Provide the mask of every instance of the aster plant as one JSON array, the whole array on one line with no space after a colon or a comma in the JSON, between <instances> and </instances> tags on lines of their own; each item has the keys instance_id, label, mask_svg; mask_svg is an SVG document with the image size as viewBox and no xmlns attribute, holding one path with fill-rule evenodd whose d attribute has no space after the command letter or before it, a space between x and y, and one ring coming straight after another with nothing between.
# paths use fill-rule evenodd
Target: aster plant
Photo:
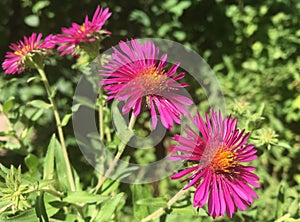
<instances>
[{"instance_id":1,"label":"aster plant","mask_svg":"<svg viewBox=\"0 0 300 222\"><path fill-rule=\"evenodd\" d=\"M101 75L104 79L100 81L100 85L103 85L108 95L108 100L115 99L126 102L122 109L123 114L126 114L133 110L133 115L138 116L141 112L143 101L150 108L152 127L156 129L157 123L157 112L159 113L163 126L171 130L174 125L174 121L180 125L182 116L188 112L185 107L193 104L192 100L185 96L179 94L180 90L188 85L185 83L178 83L177 81L183 78L185 74L184 71L176 75L179 63L174 64L170 69L167 69L167 55L165 54L159 58L159 48L154 45L154 43L148 41L144 44L139 43L136 39L126 42L121 41L119 44L119 49L113 48L112 58L108 58L106 63L100 71Z\"/></svg>"},{"instance_id":2,"label":"aster plant","mask_svg":"<svg viewBox=\"0 0 300 222\"><path fill-rule=\"evenodd\" d=\"M90 53L94 52L97 56L99 53L99 41L103 39L104 36L111 34L111 32L102 29L102 27L106 21L111 15L108 8L103 9L98 5L96 10L91 21L89 19L86 15L84 22L80 25L74 22L71 27L67 28L62 28L62 34L58 34L56 37L56 43L59 45L58 50L61 56L68 54L76 55L83 50Z\"/></svg>"},{"instance_id":3,"label":"aster plant","mask_svg":"<svg viewBox=\"0 0 300 222\"><path fill-rule=\"evenodd\" d=\"M49 35L44 39L42 39L42 34L33 33L28 37L24 35L24 41L20 40L16 43L12 43L9 47L13 52L6 52L4 63L3 61L2 66L6 74L19 74L23 72L27 68L34 68L33 62L37 63L42 64L44 59L46 55L51 53L51 49L53 49L55 45L55 40L54 42L55 35Z\"/></svg>"},{"instance_id":4,"label":"aster plant","mask_svg":"<svg viewBox=\"0 0 300 222\"><path fill-rule=\"evenodd\" d=\"M7 52L2 67L6 74L21 74L24 70L29 68L34 69L38 72L43 83L49 100L50 104L46 104L52 108L54 115L58 132L59 137L61 144L63 152L63 157L65 161L68 181L73 190L75 189L75 185L74 181L71 167L67 152L62 126L62 122L58 111L48 79L44 70L44 61L47 56L52 53L52 50L55 46L55 35L48 35L43 41L42 34L33 33L28 37L24 36L24 41L19 41L10 45L10 49L14 52Z\"/></svg>"},{"instance_id":5,"label":"aster plant","mask_svg":"<svg viewBox=\"0 0 300 222\"><path fill-rule=\"evenodd\" d=\"M186 135L175 135L174 140L179 144L172 146L172 154L170 159L174 161L186 161L188 167L172 176L171 179L179 179L187 175L189 176L183 180L188 182L184 189L192 187L196 189L193 202L193 207L203 207L206 202L208 202L208 210L210 215L214 217L219 216L223 216L226 212L231 218L236 209L246 210L246 205L252 205L253 199L258 197L252 187L259 187L258 181L259 179L253 172L256 168L252 166L246 166L242 164L256 159L256 150L253 144L246 144L249 134L242 130L237 129L237 119L230 116L223 119L222 114L211 109L210 116L207 113L204 120L198 112L196 116L192 118L193 123L195 127L187 125L185 131Z\"/></svg>"},{"instance_id":6,"label":"aster plant","mask_svg":"<svg viewBox=\"0 0 300 222\"><path fill-rule=\"evenodd\" d=\"M114 181L110 181L112 173L118 172L121 178L132 172L137 172L135 167L118 167L118 160L122 158L124 151L134 132L134 125L139 115L146 110L150 115L151 128L156 130L159 120L165 129L172 130L176 124L182 124L183 116L189 116L192 120L191 124L185 124L183 134L176 134L173 139L176 144L171 146L169 160L183 162L185 168L172 175L171 179L176 180L180 179L187 184L167 202L159 198L153 198L153 203L148 206L148 201L153 197L150 190L135 189L137 183L132 186L133 211L138 220L143 222L152 221L169 212L175 202L188 192L190 188L194 188L193 207L202 208L207 204L208 212L213 218L227 214L230 218L239 209L244 211L258 197L253 188L259 187L258 178L254 172L256 168L248 164L257 158L255 146L247 143L249 134L237 128L237 119L231 117L223 118L221 112L216 112L211 108L210 113L201 118L199 110L193 118L188 109L194 104L185 91L188 84L182 81L186 73L179 71L179 62L172 64L167 63L168 54L161 54L158 46L148 40L142 43L135 39L126 42L121 40L110 55L101 57L99 74L101 78L97 101L99 117L99 135L88 132L92 139L90 145L100 152L98 139L116 154L111 159L101 153L101 158L95 155L95 162L99 160L99 170L96 183L92 181L88 186L83 187L80 176L70 162L63 130L73 113L67 114L62 119L54 99L55 93L49 83L44 69L45 61L57 44L60 56L69 55L80 57L74 67L84 64L88 68L91 60L99 55L100 43L103 38L111 33L103 29L103 25L111 15L110 9L97 6L91 21L87 15L82 25L73 22L71 27L62 29L62 34L50 35L43 39L41 34L34 33L20 41L10 45L11 52L7 52L2 67L6 74L19 74L28 69L36 69L47 93L48 103L41 99L28 102L36 108L52 109L54 116L59 140L53 135L41 161L28 150L25 161L32 176L38 170L33 180L28 180L23 175L20 167L17 171L13 166L9 169L0 164L0 176L4 182L0 182L0 186L6 189L0 195L4 201L0 208L0 221L4 212L9 220L13 214L18 222L22 216L19 212L26 211L23 216L31 215L30 220L37 217L39 221L57 220L63 218L74 221L104 221L119 220L117 213L125 203L125 197ZM111 118L105 118L105 114L113 114L103 99L122 101L122 114L131 114L131 118L126 130L127 141L120 142L115 131L111 129ZM7 101L3 106L4 113L8 114L13 105L13 98ZM76 113L82 104L75 104L70 110ZM135 158L136 162L144 162L143 155L138 154ZM7 132L0 132L4 136L14 133L14 127ZM162 207L153 212L157 204ZM83 96L80 101L88 101ZM93 82L95 87L94 78L90 78ZM85 141L78 141L85 145Z\"/></svg>"}]
</instances>

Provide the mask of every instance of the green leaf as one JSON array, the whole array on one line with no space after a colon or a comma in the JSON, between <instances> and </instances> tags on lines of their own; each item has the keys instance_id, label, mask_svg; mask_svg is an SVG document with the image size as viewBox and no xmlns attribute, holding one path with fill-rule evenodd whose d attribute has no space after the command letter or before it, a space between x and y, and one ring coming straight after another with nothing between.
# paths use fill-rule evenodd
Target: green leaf
<instances>
[{"instance_id":1,"label":"green leaf","mask_svg":"<svg viewBox=\"0 0 300 222\"><path fill-rule=\"evenodd\" d=\"M298 95L293 101L292 106L294 109L300 109L300 95Z\"/></svg>"},{"instance_id":2,"label":"green leaf","mask_svg":"<svg viewBox=\"0 0 300 222\"><path fill-rule=\"evenodd\" d=\"M34 77L30 77L27 81L27 83L31 83L30 82L35 80L40 81L41 81L41 78L38 76L32 76Z\"/></svg>"},{"instance_id":3,"label":"green leaf","mask_svg":"<svg viewBox=\"0 0 300 222\"><path fill-rule=\"evenodd\" d=\"M186 33L182 31L175 31L173 34L173 35L178 41L182 41L186 39Z\"/></svg>"},{"instance_id":4,"label":"green leaf","mask_svg":"<svg viewBox=\"0 0 300 222\"><path fill-rule=\"evenodd\" d=\"M25 24L31 27L38 27L39 25L39 17L36 15L28 15L30 16L26 16L24 20Z\"/></svg>"},{"instance_id":5,"label":"green leaf","mask_svg":"<svg viewBox=\"0 0 300 222\"><path fill-rule=\"evenodd\" d=\"M24 140L25 138L26 140L26 138L31 131L33 127L28 127L24 129L20 137L20 138Z\"/></svg>"},{"instance_id":6,"label":"green leaf","mask_svg":"<svg viewBox=\"0 0 300 222\"><path fill-rule=\"evenodd\" d=\"M80 183L80 178L75 169L73 167L72 169L73 174L76 190L78 191L82 191L81 182Z\"/></svg>"},{"instance_id":7,"label":"green leaf","mask_svg":"<svg viewBox=\"0 0 300 222\"><path fill-rule=\"evenodd\" d=\"M72 114L66 114L63 119L61 124L62 126L66 126L67 125L69 121L72 116Z\"/></svg>"},{"instance_id":8,"label":"green leaf","mask_svg":"<svg viewBox=\"0 0 300 222\"><path fill-rule=\"evenodd\" d=\"M275 210L276 214L276 218L279 218L283 216L284 207L285 187L281 184L279 187L278 192L277 201L276 212Z\"/></svg>"},{"instance_id":9,"label":"green leaf","mask_svg":"<svg viewBox=\"0 0 300 222\"><path fill-rule=\"evenodd\" d=\"M77 112L79 108L79 107L82 105L78 103L78 104L73 105L71 108L72 112Z\"/></svg>"},{"instance_id":10,"label":"green leaf","mask_svg":"<svg viewBox=\"0 0 300 222\"><path fill-rule=\"evenodd\" d=\"M150 210L148 206L147 208L147 205L142 205L138 203L142 198L144 198L151 199L152 197L151 192L149 188L149 186L143 185L137 185L135 184L131 186L132 195L133 203L133 211L134 217L138 219L139 220L149 215L150 214Z\"/></svg>"},{"instance_id":11,"label":"green leaf","mask_svg":"<svg viewBox=\"0 0 300 222\"><path fill-rule=\"evenodd\" d=\"M12 202L9 200L4 200L3 196L2 199L2 201L0 203L0 215L12 206ZM2 191L3 193L3 189L2 187Z\"/></svg>"},{"instance_id":12,"label":"green leaf","mask_svg":"<svg viewBox=\"0 0 300 222\"><path fill-rule=\"evenodd\" d=\"M296 174L294 175L294 179L298 184L299 186L300 184L300 174Z\"/></svg>"},{"instance_id":13,"label":"green leaf","mask_svg":"<svg viewBox=\"0 0 300 222\"><path fill-rule=\"evenodd\" d=\"M170 31L172 27L168 24L164 24L160 26L157 31L157 35L160 36L164 36Z\"/></svg>"},{"instance_id":14,"label":"green leaf","mask_svg":"<svg viewBox=\"0 0 300 222\"><path fill-rule=\"evenodd\" d=\"M61 208L57 208L52 206L52 205L49 204L54 201L58 201L61 199L48 193L44 193L44 201L46 210L48 217L51 217L58 212Z\"/></svg>"},{"instance_id":15,"label":"green leaf","mask_svg":"<svg viewBox=\"0 0 300 222\"><path fill-rule=\"evenodd\" d=\"M37 13L43 9L44 8L48 6L49 4L50 6L50 2L47 0L41 0L39 1L35 4L34 5L32 8L32 12L36 14Z\"/></svg>"},{"instance_id":16,"label":"green leaf","mask_svg":"<svg viewBox=\"0 0 300 222\"><path fill-rule=\"evenodd\" d=\"M5 115L12 109L15 98L13 97L11 98L10 98L6 101L4 103L2 109L3 107L3 112Z\"/></svg>"},{"instance_id":17,"label":"green leaf","mask_svg":"<svg viewBox=\"0 0 300 222\"><path fill-rule=\"evenodd\" d=\"M52 149L54 150L55 164L56 171L58 179L61 185L63 185L67 190L71 190L71 186L68 179L67 168L63 153L63 151L61 145L54 135L53 135L50 142L48 149ZM50 177L49 179L51 179Z\"/></svg>"},{"instance_id":18,"label":"green leaf","mask_svg":"<svg viewBox=\"0 0 300 222\"><path fill-rule=\"evenodd\" d=\"M79 222L83 222L81 221L83 220L79 221L78 218L76 215L72 214L67 214L65 219L63 220L66 222L72 222L76 221L77 222L77 221Z\"/></svg>"},{"instance_id":19,"label":"green leaf","mask_svg":"<svg viewBox=\"0 0 300 222\"><path fill-rule=\"evenodd\" d=\"M10 131L4 131L0 132L0 136L11 136L15 134L16 133L12 130L8 130Z\"/></svg>"},{"instance_id":20,"label":"green leaf","mask_svg":"<svg viewBox=\"0 0 300 222\"><path fill-rule=\"evenodd\" d=\"M242 67L245 69L246 69L253 71L257 71L258 69L258 64L256 60L250 59L242 63Z\"/></svg>"},{"instance_id":21,"label":"green leaf","mask_svg":"<svg viewBox=\"0 0 300 222\"><path fill-rule=\"evenodd\" d=\"M106 200L110 199L111 198L107 196L103 196L98 194L92 194L86 191L77 191L75 192L69 192L67 197L63 198L64 203L65 202L72 203L82 203L86 204L95 203L100 203Z\"/></svg>"},{"instance_id":22,"label":"green leaf","mask_svg":"<svg viewBox=\"0 0 300 222\"><path fill-rule=\"evenodd\" d=\"M26 156L24 162L25 160L25 163L28 168L31 172L36 172L39 165L39 158L33 154L30 154Z\"/></svg>"},{"instance_id":23,"label":"green leaf","mask_svg":"<svg viewBox=\"0 0 300 222\"><path fill-rule=\"evenodd\" d=\"M254 56L256 57L260 56L262 51L263 51L264 48L262 43L258 41L256 41L256 42L252 44L252 48Z\"/></svg>"},{"instance_id":24,"label":"green leaf","mask_svg":"<svg viewBox=\"0 0 300 222\"><path fill-rule=\"evenodd\" d=\"M37 196L36 201L36 207L35 205L37 215L40 220L40 221L49 222L48 216L46 211L44 199L44 193L41 193L41 194Z\"/></svg>"},{"instance_id":25,"label":"green leaf","mask_svg":"<svg viewBox=\"0 0 300 222\"><path fill-rule=\"evenodd\" d=\"M117 103L115 103L112 105L112 109L113 123L116 129L116 132L120 139L124 141L121 142L129 141L130 138L134 135L132 131L128 129L126 122L117 105Z\"/></svg>"},{"instance_id":26,"label":"green leaf","mask_svg":"<svg viewBox=\"0 0 300 222\"><path fill-rule=\"evenodd\" d=\"M129 18L130 21L135 21L141 23L143 26L148 27L151 25L151 21L148 16L144 11L138 10L133 10L130 15Z\"/></svg>"},{"instance_id":27,"label":"green leaf","mask_svg":"<svg viewBox=\"0 0 300 222\"><path fill-rule=\"evenodd\" d=\"M36 213L34 208L27 210L24 212L16 216L3 218L0 217L1 220L0 221L3 222L39 222L38 217L37 219Z\"/></svg>"},{"instance_id":28,"label":"green leaf","mask_svg":"<svg viewBox=\"0 0 300 222\"><path fill-rule=\"evenodd\" d=\"M37 111L32 114L32 116L30 116L30 119L35 122L43 115L44 111L44 109L38 109Z\"/></svg>"},{"instance_id":29,"label":"green leaf","mask_svg":"<svg viewBox=\"0 0 300 222\"><path fill-rule=\"evenodd\" d=\"M10 171L10 170L0 163L0 176L2 176L4 180L6 177L6 173L7 175Z\"/></svg>"},{"instance_id":30,"label":"green leaf","mask_svg":"<svg viewBox=\"0 0 300 222\"><path fill-rule=\"evenodd\" d=\"M165 207L167 206L166 203L165 199L161 197L157 197L159 198L147 198L141 199L136 202L137 205L151 206L158 207Z\"/></svg>"},{"instance_id":31,"label":"green leaf","mask_svg":"<svg viewBox=\"0 0 300 222\"><path fill-rule=\"evenodd\" d=\"M185 215L190 215L194 214L195 208L191 205L187 205L189 206L184 205L183 207L176 207L172 208L172 214ZM208 216L208 215L204 209L203 208L199 208L198 210L197 208L197 215L200 216Z\"/></svg>"},{"instance_id":32,"label":"green leaf","mask_svg":"<svg viewBox=\"0 0 300 222\"><path fill-rule=\"evenodd\" d=\"M101 193L103 196L108 195L110 195L113 191L114 193L116 189L117 190L120 184L120 182L115 180L110 179L108 178L104 183L101 188Z\"/></svg>"},{"instance_id":33,"label":"green leaf","mask_svg":"<svg viewBox=\"0 0 300 222\"><path fill-rule=\"evenodd\" d=\"M51 192L51 188L50 190L49 187L55 185L56 182L55 179L48 179L46 180L40 180L36 183L39 189L39 190L43 190L46 189L47 191L48 193L48 191ZM35 181L34 181L30 183L35 183Z\"/></svg>"},{"instance_id":34,"label":"green leaf","mask_svg":"<svg viewBox=\"0 0 300 222\"><path fill-rule=\"evenodd\" d=\"M54 177L54 158L56 142L55 135L53 135L49 144L46 155L44 159L44 164L43 179L47 180L48 179L53 179Z\"/></svg>"},{"instance_id":35,"label":"green leaf","mask_svg":"<svg viewBox=\"0 0 300 222\"><path fill-rule=\"evenodd\" d=\"M278 142L277 145L277 146L282 147L288 149L292 149L292 146L286 142L280 141L282 142Z\"/></svg>"},{"instance_id":36,"label":"green leaf","mask_svg":"<svg viewBox=\"0 0 300 222\"><path fill-rule=\"evenodd\" d=\"M71 190L71 186L68 179L68 175L66 170L67 168L63 153L63 151L61 145L57 139L56 138L55 134L54 133L49 144L47 153L45 158L44 179L52 179L54 174L54 161L55 163L55 167L57 175L58 180L60 184L61 185L68 190Z\"/></svg>"},{"instance_id":37,"label":"green leaf","mask_svg":"<svg viewBox=\"0 0 300 222\"><path fill-rule=\"evenodd\" d=\"M75 96L74 99L77 103L78 101L78 104L86 106L94 110L95 108L95 102L97 101L94 101L94 102L90 100L90 99L83 96Z\"/></svg>"},{"instance_id":38,"label":"green leaf","mask_svg":"<svg viewBox=\"0 0 300 222\"><path fill-rule=\"evenodd\" d=\"M34 101L30 101L28 104L34 107L39 108L48 109L52 107L52 105L45 102L41 100L32 100Z\"/></svg>"},{"instance_id":39,"label":"green leaf","mask_svg":"<svg viewBox=\"0 0 300 222\"><path fill-rule=\"evenodd\" d=\"M190 7L192 3L190 2L192 1L179 1L176 5L169 9L169 11L173 13L177 16L180 17L182 15L184 10Z\"/></svg>"},{"instance_id":40,"label":"green leaf","mask_svg":"<svg viewBox=\"0 0 300 222\"><path fill-rule=\"evenodd\" d=\"M288 213L292 216L296 216L299 209L299 202L297 197L296 197L289 206L288 211Z\"/></svg>"},{"instance_id":41,"label":"green leaf","mask_svg":"<svg viewBox=\"0 0 300 222\"><path fill-rule=\"evenodd\" d=\"M277 221L274 222L297 222L300 220L296 219L290 217L292 216L288 213L287 213L281 217L275 220Z\"/></svg>"},{"instance_id":42,"label":"green leaf","mask_svg":"<svg viewBox=\"0 0 300 222\"><path fill-rule=\"evenodd\" d=\"M123 197L124 196L123 193L119 193L113 198L107 201L103 204L99 213L95 219L95 221L99 221L103 222L107 221L111 221L111 218L113 214Z\"/></svg>"},{"instance_id":43,"label":"green leaf","mask_svg":"<svg viewBox=\"0 0 300 222\"><path fill-rule=\"evenodd\" d=\"M246 34L247 38L248 37L254 34L254 33L258 28L259 27L255 24L249 24L244 30Z\"/></svg>"},{"instance_id":44,"label":"green leaf","mask_svg":"<svg viewBox=\"0 0 300 222\"><path fill-rule=\"evenodd\" d=\"M15 143L10 141L1 141L0 139L0 147L3 148L10 150L17 150L21 148L21 145L19 143Z\"/></svg>"}]
</instances>

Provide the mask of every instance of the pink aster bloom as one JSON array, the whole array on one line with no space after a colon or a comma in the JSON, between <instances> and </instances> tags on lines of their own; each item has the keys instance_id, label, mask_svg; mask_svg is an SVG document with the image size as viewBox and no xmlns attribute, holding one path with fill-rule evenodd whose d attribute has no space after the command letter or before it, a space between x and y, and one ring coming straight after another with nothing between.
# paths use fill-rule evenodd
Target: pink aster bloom
<instances>
[{"instance_id":1,"label":"pink aster bloom","mask_svg":"<svg viewBox=\"0 0 300 222\"><path fill-rule=\"evenodd\" d=\"M19 74L24 71L25 68L28 68L30 61L27 60L32 57L38 55L43 56L50 53L51 49L55 46L54 37L53 35L49 35L42 41L42 34L31 33L33 34L28 37L24 36L24 41L18 41L17 43L13 43L8 47L14 51L12 52L7 52L5 58L4 62L2 63L2 67L6 74L13 74L17 73Z\"/></svg>"},{"instance_id":2,"label":"pink aster bloom","mask_svg":"<svg viewBox=\"0 0 300 222\"><path fill-rule=\"evenodd\" d=\"M192 186L196 189L193 203L194 207L202 207L207 201L209 214L214 217L219 216L223 216L226 212L231 218L236 209L246 210L246 205L251 205L253 202L253 198L259 198L251 186L255 187L259 187L258 181L259 179L253 172L255 167L242 165L243 162L249 162L257 158L255 154L256 150L252 144L246 144L249 134L239 130L236 125L237 120L230 117L223 119L221 113L215 113L212 108L209 115L205 114L205 120L200 116L199 111L192 120L196 128L196 130L189 126L185 129L186 136L175 135L174 139L179 144L172 147L173 152L170 158L172 160L185 160L189 165L189 167L177 173L170 178L174 179L178 179L184 176L189 175L184 181L188 181L187 186L183 189L187 189Z\"/></svg>"},{"instance_id":3,"label":"pink aster bloom","mask_svg":"<svg viewBox=\"0 0 300 222\"><path fill-rule=\"evenodd\" d=\"M89 21L88 16L85 17L85 21L81 26L76 23L72 23L72 27L68 28L62 28L62 34L58 34L56 38L56 43L59 44L58 51L61 51L61 56L68 54L76 54L81 43L85 43L94 42L101 39L104 34L109 34L111 33L105 30L102 30L102 27L106 21L111 15L108 8L103 10L99 5L96 10L91 21Z\"/></svg>"},{"instance_id":4,"label":"pink aster bloom","mask_svg":"<svg viewBox=\"0 0 300 222\"><path fill-rule=\"evenodd\" d=\"M185 96L179 94L180 90L188 85L185 83L180 83L176 82L184 77L185 73L182 72L177 75L175 74L180 63L177 63L168 70L166 70L167 64L167 55L165 54L158 58L159 50L154 44L148 41L143 45L136 40L126 42L121 41L119 44L120 50L113 48L112 58L107 59L107 63L100 72L105 79L101 80L99 85L104 85L104 89L108 91L108 100L115 98L120 101L126 101L122 109L123 114L129 113L132 109L135 116L139 116L143 104L150 108L153 129L157 126L157 118L156 113L159 113L162 124L167 128L171 129L175 122L180 124L182 115L187 113L186 105L190 105L194 102Z\"/></svg>"}]
</instances>

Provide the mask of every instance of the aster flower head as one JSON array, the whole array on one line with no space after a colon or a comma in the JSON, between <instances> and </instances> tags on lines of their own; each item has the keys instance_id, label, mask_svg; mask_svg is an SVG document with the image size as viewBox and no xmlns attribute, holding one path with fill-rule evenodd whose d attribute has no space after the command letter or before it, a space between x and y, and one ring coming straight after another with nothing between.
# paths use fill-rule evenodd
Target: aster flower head
<instances>
[{"instance_id":1,"label":"aster flower head","mask_svg":"<svg viewBox=\"0 0 300 222\"><path fill-rule=\"evenodd\" d=\"M182 160L186 161L189 167L173 175L171 178L176 179L189 175L184 181L188 181L187 185L184 189L191 187L195 187L194 199L193 203L194 207L202 207L207 201L209 214L214 217L219 216L223 216L226 212L231 218L236 209L246 210L246 205L251 205L253 202L253 198L259 198L251 186L255 187L259 187L258 181L259 179L253 172L256 167L242 165L243 162L249 162L257 158L254 145L250 144L246 144L249 134L237 129L237 119L233 119L230 115L228 118L223 119L220 112L216 113L211 108L210 115L205 114L205 120L200 116L199 112L192 119L195 126L196 130L189 126L185 129L186 136L175 135L174 139L179 144L172 146L172 154L170 159L175 161Z\"/></svg>"},{"instance_id":2,"label":"aster flower head","mask_svg":"<svg viewBox=\"0 0 300 222\"><path fill-rule=\"evenodd\" d=\"M14 74L18 73L19 74L23 72L25 68L31 68L32 64L32 60L38 63L42 62L45 55L51 53L51 49L56 45L54 40L55 36L49 35L42 41L42 34L32 33L32 35L28 37L24 36L24 41L19 41L16 43L12 43L9 47L13 52L6 52L4 63L3 61L2 66L6 74Z\"/></svg>"},{"instance_id":3,"label":"aster flower head","mask_svg":"<svg viewBox=\"0 0 300 222\"><path fill-rule=\"evenodd\" d=\"M103 9L98 5L96 10L91 21L89 19L86 15L85 20L82 25L76 23L72 23L72 27L68 28L62 28L62 34L58 34L56 38L56 43L60 45L57 50L61 52L61 56L68 54L76 55L79 51L80 48L90 50L94 50L95 46L87 43L94 43L98 44L97 41L101 40L104 35L111 34L110 32L102 29L102 27L106 21L111 15L108 8Z\"/></svg>"},{"instance_id":4,"label":"aster flower head","mask_svg":"<svg viewBox=\"0 0 300 222\"><path fill-rule=\"evenodd\" d=\"M107 100L114 99L126 102L122 109L123 114L129 113L132 109L135 116L140 114L143 103L149 107L152 121L152 127L156 129L157 123L157 118L156 114L158 111L162 123L164 127L171 129L176 121L179 125L181 121L180 117L188 112L185 106L193 104L192 100L185 96L179 94L180 89L186 87L187 83L180 83L176 82L184 77L185 73L183 72L176 74L179 63L177 63L167 70L167 54L163 54L159 60L159 49L152 43L148 41L144 44L140 44L137 40L132 40L128 42L119 42L119 49L113 48L112 58L107 59L107 63L103 66L103 70L100 70L101 76L105 78L99 84L103 85L109 96Z\"/></svg>"}]
</instances>

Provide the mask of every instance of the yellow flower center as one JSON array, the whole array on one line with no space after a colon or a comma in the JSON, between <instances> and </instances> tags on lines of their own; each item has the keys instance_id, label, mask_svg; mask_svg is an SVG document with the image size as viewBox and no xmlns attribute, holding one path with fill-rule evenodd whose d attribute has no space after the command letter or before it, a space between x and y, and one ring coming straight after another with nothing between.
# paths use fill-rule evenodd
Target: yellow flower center
<instances>
[{"instance_id":1,"label":"yellow flower center","mask_svg":"<svg viewBox=\"0 0 300 222\"><path fill-rule=\"evenodd\" d=\"M14 54L19 55L24 55L31 51L31 49L30 45L25 45L24 47L19 50L14 52ZM35 45L34 46L35 48Z\"/></svg>"},{"instance_id":2,"label":"yellow flower center","mask_svg":"<svg viewBox=\"0 0 300 222\"><path fill-rule=\"evenodd\" d=\"M134 84L138 85L145 93L146 95L149 94L155 94L161 92L167 88L167 76L164 71L159 70L158 71L156 67L152 66L143 70L137 74L137 76L134 80Z\"/></svg>"},{"instance_id":3,"label":"yellow flower center","mask_svg":"<svg viewBox=\"0 0 300 222\"><path fill-rule=\"evenodd\" d=\"M78 29L79 34L81 32L85 32L86 30L85 25L84 24L80 26L80 32Z\"/></svg>"},{"instance_id":4,"label":"yellow flower center","mask_svg":"<svg viewBox=\"0 0 300 222\"><path fill-rule=\"evenodd\" d=\"M226 149L226 146L222 145L214 156L211 163L211 168L212 168L214 172L223 172L230 173L237 163L236 156L235 152L233 152L230 150Z\"/></svg>"}]
</instances>

